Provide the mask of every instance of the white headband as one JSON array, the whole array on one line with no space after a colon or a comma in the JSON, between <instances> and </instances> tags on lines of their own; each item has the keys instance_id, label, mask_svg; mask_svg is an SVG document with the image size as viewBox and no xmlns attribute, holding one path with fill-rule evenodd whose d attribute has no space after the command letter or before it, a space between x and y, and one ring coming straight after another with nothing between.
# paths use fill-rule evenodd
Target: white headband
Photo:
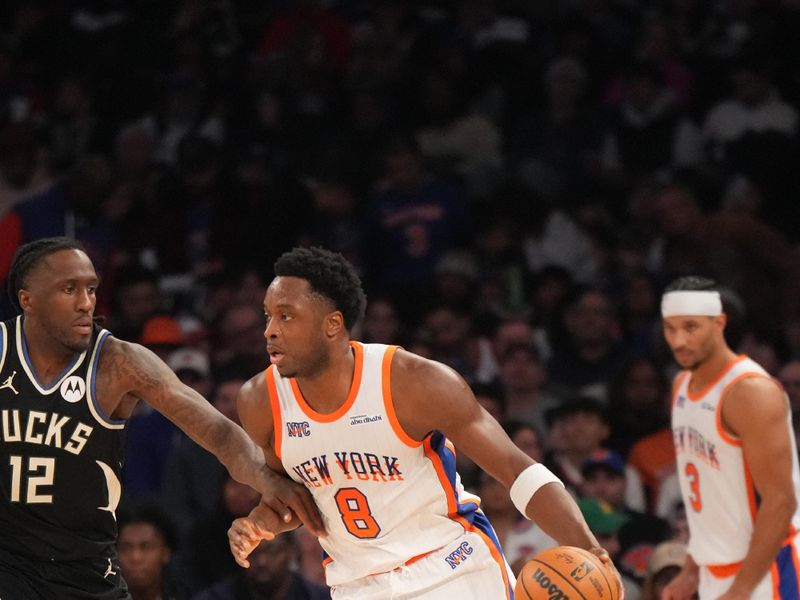
<instances>
[{"instance_id":1,"label":"white headband","mask_svg":"<svg viewBox=\"0 0 800 600\"><path fill-rule=\"evenodd\" d=\"M664 294L662 298L661 311L664 318L675 316L719 316L722 312L722 305L719 292L715 291L672 291Z\"/></svg>"}]
</instances>

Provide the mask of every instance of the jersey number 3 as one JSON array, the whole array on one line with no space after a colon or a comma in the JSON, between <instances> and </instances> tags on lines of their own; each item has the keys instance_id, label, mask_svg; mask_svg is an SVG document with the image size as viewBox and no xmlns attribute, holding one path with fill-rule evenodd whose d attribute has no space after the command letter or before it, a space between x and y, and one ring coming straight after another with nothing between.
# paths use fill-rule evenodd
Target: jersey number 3
<instances>
[{"instance_id":1,"label":"jersey number 3","mask_svg":"<svg viewBox=\"0 0 800 600\"><path fill-rule=\"evenodd\" d=\"M692 509L696 512L700 512L702 509L702 501L699 482L699 473L694 463L687 463L685 467L685 474L689 483L690 493L689 499Z\"/></svg>"},{"instance_id":2,"label":"jersey number 3","mask_svg":"<svg viewBox=\"0 0 800 600\"><path fill-rule=\"evenodd\" d=\"M377 537L381 529L371 512L367 498L361 491L355 488L350 487L339 489L334 496L342 521L350 534L360 539L373 539Z\"/></svg>"}]
</instances>

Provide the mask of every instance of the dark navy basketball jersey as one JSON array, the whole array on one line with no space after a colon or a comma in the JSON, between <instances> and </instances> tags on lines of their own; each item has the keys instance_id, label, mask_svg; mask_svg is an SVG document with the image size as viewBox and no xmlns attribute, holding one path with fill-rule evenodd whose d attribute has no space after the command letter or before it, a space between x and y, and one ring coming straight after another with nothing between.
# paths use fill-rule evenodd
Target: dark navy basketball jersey
<instances>
[{"instance_id":1,"label":"dark navy basketball jersey","mask_svg":"<svg viewBox=\"0 0 800 600\"><path fill-rule=\"evenodd\" d=\"M75 357L58 378L46 387L39 382L31 365L22 328L22 316L0 323L0 548L35 559L62 561L110 555L116 538L116 510L121 494L120 475L122 466L124 421L113 420L103 413L95 395L95 380L102 347L109 335L108 331L96 328L88 349Z\"/></svg>"}]
</instances>

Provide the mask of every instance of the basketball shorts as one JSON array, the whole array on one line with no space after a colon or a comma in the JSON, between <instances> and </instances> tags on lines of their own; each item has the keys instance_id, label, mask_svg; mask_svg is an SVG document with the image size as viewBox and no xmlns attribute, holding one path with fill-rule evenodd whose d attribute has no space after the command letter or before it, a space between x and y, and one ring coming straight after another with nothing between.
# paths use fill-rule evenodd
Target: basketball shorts
<instances>
[{"instance_id":1,"label":"basketball shorts","mask_svg":"<svg viewBox=\"0 0 800 600\"><path fill-rule=\"evenodd\" d=\"M0 549L0 600L131 600L115 556L105 558L100 557L78 561L52 562L32 560Z\"/></svg>"},{"instance_id":2,"label":"basketball shorts","mask_svg":"<svg viewBox=\"0 0 800 600\"><path fill-rule=\"evenodd\" d=\"M514 576L496 545L490 547L478 533L468 532L456 540L414 562L385 573L368 576L346 584L333 586L331 590L332 600L496 600L513 600Z\"/></svg>"},{"instance_id":3,"label":"basketball shorts","mask_svg":"<svg viewBox=\"0 0 800 600\"><path fill-rule=\"evenodd\" d=\"M779 552L767 575L758 585L750 596L751 600L800 600L800 535L795 535L791 540L787 541ZM735 577L735 570L721 577L718 571L716 575L706 567L701 567L700 572L699 595L700 600L712 600L717 598L727 591L732 584Z\"/></svg>"}]
</instances>

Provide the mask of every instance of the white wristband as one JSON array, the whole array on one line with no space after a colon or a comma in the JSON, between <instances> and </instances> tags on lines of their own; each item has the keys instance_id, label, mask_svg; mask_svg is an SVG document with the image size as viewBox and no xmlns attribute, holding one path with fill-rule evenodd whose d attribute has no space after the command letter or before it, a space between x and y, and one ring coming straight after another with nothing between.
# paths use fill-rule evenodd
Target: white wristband
<instances>
[{"instance_id":1,"label":"white wristband","mask_svg":"<svg viewBox=\"0 0 800 600\"><path fill-rule=\"evenodd\" d=\"M563 482L543 464L539 463L535 463L524 470L520 473L510 488L510 496L517 509L527 518L526 510L527 506L535 492L541 487L549 483L557 482L563 486Z\"/></svg>"}]
</instances>

